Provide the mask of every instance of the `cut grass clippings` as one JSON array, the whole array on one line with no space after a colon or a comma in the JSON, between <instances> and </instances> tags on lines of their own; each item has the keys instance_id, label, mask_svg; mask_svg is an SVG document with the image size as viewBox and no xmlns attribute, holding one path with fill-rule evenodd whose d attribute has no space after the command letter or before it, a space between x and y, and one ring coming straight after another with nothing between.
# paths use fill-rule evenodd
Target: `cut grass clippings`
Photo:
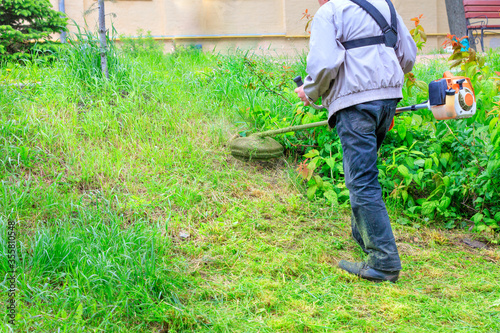
<instances>
[{"instance_id":1,"label":"cut grass clippings","mask_svg":"<svg viewBox=\"0 0 500 333\"><path fill-rule=\"evenodd\" d=\"M40 85L22 89L0 86L0 177L0 229L5 236L8 220L17 221L17 307L16 332L417 332L500 332L500 250L493 244L477 250L462 241L475 235L429 228L416 229L395 224L394 229L404 268L397 284L376 284L348 275L335 266L340 259L362 260L363 253L350 238L349 211L322 201L309 202L304 195L304 189L296 175L293 157L264 163L245 163L234 159L228 152L227 141L236 131L250 129L237 115L253 103L281 109L284 115L292 112L289 105L274 95L258 89L245 89L249 79L244 74L241 54L225 56L186 50L166 55L138 51L134 56L122 54L120 60L128 73L105 83L101 78L78 76L85 71L75 62L63 62L48 66L33 64L12 69L8 75L42 81ZM301 74L301 63L255 58L270 68L287 64ZM7 259L0 259L1 289L7 291ZM4 313L0 331L13 331ZM7 252L6 237L1 238L2 254ZM3 306L8 298L3 291L0 297Z\"/></svg>"}]
</instances>

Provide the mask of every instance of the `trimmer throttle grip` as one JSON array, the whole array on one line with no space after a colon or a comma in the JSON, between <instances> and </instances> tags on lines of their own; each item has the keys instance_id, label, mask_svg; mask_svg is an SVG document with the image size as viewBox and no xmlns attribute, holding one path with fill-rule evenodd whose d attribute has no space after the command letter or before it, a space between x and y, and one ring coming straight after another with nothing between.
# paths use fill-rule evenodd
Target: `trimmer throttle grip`
<instances>
[{"instance_id":1,"label":"trimmer throttle grip","mask_svg":"<svg viewBox=\"0 0 500 333\"><path fill-rule=\"evenodd\" d=\"M303 81L302 80L301 76L298 76L296 77L292 80L296 83L297 87L300 87L304 85ZM310 99L310 103L309 105L313 107L315 109L320 110L324 108L323 105L318 105L314 104Z\"/></svg>"},{"instance_id":2,"label":"trimmer throttle grip","mask_svg":"<svg viewBox=\"0 0 500 333\"><path fill-rule=\"evenodd\" d=\"M296 84L298 88L299 87L303 85L304 84L302 80L302 77L300 76L295 77L293 80Z\"/></svg>"}]
</instances>

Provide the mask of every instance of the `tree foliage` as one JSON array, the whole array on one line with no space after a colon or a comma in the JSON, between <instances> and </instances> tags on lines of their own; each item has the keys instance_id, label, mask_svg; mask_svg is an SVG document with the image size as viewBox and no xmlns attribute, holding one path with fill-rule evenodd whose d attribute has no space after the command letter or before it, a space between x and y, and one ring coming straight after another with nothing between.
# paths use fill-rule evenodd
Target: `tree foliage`
<instances>
[{"instance_id":1,"label":"tree foliage","mask_svg":"<svg viewBox=\"0 0 500 333\"><path fill-rule=\"evenodd\" d=\"M49 0L0 0L0 58L3 60L16 60L30 58L36 53L41 53L46 54L55 51L55 43L51 42L51 34L67 30L67 18L57 11L53 9Z\"/></svg>"}]
</instances>

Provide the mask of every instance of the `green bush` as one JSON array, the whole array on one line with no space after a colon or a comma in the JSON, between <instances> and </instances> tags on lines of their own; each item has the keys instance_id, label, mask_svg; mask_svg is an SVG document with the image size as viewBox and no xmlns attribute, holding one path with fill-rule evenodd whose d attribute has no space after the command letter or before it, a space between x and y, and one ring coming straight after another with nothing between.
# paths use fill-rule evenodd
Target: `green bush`
<instances>
[{"instance_id":1,"label":"green bush","mask_svg":"<svg viewBox=\"0 0 500 333\"><path fill-rule=\"evenodd\" d=\"M492 50L485 60L464 58L460 69L456 74L470 77L476 94L478 110L475 116L469 119L436 121L429 110L416 111L396 117L394 129L389 132L380 153L379 165L380 179L384 194L401 213L398 223L417 225L436 223L446 228L467 227L492 234L499 230L500 218L500 195L497 190L500 185L500 130L499 119L500 109L498 80L500 57ZM280 85L282 74L290 79L297 74L305 75L301 66L305 60L304 56L289 69L281 64L263 59L253 60L254 69L250 71L246 57L242 57L239 63L224 62L225 66L218 70L235 83L218 87L234 95L233 89L239 86L240 94L247 97L246 107L240 107L240 113L245 121L240 134L245 135L247 131L258 131L326 120L326 110L318 111L300 104L287 105L279 95L284 96L287 100L297 102L292 81L286 85ZM286 154L301 156L298 172L305 181L308 198L328 200L332 205L347 205L349 199L343 176L341 145L335 129L331 131L323 126L314 129L281 135L278 139L286 148ZM437 60L426 64L418 64L414 71L415 77L425 82L439 79L451 66L445 62ZM400 106L409 105L424 101L428 98L426 90L404 89L404 98ZM259 97L267 94L267 99Z\"/></svg>"},{"instance_id":2,"label":"green bush","mask_svg":"<svg viewBox=\"0 0 500 333\"><path fill-rule=\"evenodd\" d=\"M499 113L499 92L494 73L500 68L491 68L499 63L497 53L489 52L486 61L490 66L484 65L484 60L464 58L458 75L465 75L471 78L477 99L477 111L475 116L469 119L459 120L437 121L432 118L431 112L401 116L396 119L395 131L390 132L383 150L380 168L380 179L385 192L401 204L407 218L399 219L403 223L409 223L410 219L417 221L442 221L444 226L450 228L469 225L479 231L493 232L499 229L500 219L499 194L497 190L500 184L500 154L498 117Z\"/></svg>"},{"instance_id":3,"label":"green bush","mask_svg":"<svg viewBox=\"0 0 500 333\"><path fill-rule=\"evenodd\" d=\"M131 57L136 57L145 56L149 57L154 56L156 61L160 61L164 55L162 49L162 45L154 40L149 30L145 35L143 30L139 29L137 32L137 37L134 38L126 36L119 36L122 43L120 48L123 53Z\"/></svg>"},{"instance_id":4,"label":"green bush","mask_svg":"<svg viewBox=\"0 0 500 333\"><path fill-rule=\"evenodd\" d=\"M49 0L0 0L0 60L5 61L17 61L25 59L32 59L35 54L48 56L53 59L53 55L57 48L57 43L51 42L51 34L66 31L67 20L60 12L53 10Z\"/></svg>"}]
</instances>

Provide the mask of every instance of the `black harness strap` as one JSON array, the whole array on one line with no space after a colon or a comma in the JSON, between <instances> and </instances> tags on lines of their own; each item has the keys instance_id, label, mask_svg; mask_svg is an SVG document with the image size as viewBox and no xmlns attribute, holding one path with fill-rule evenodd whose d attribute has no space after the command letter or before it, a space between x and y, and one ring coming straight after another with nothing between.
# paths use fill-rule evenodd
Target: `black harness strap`
<instances>
[{"instance_id":1,"label":"black harness strap","mask_svg":"<svg viewBox=\"0 0 500 333\"><path fill-rule=\"evenodd\" d=\"M395 9L390 0L386 0L390 10L391 16L391 25L389 25L381 13L371 4L365 0L349 0L355 3L367 12L377 23L383 32L383 35L379 36L363 38L344 42L342 44L346 50L360 47L380 44L384 44L388 47L396 48L397 39L397 18Z\"/></svg>"}]
</instances>

